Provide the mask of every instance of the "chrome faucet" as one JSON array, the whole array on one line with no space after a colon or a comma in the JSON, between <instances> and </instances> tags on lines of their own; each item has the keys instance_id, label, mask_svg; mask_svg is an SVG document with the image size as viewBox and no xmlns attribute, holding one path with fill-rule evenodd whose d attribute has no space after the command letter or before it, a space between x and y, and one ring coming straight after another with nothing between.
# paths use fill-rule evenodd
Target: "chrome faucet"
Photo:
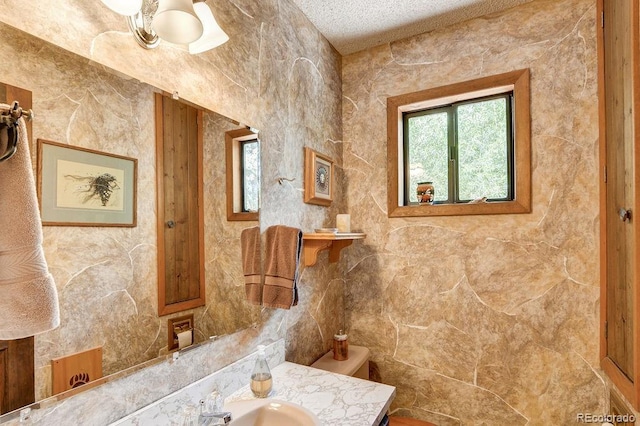
<instances>
[{"instance_id":1,"label":"chrome faucet","mask_svg":"<svg viewBox=\"0 0 640 426\"><path fill-rule=\"evenodd\" d=\"M218 391L214 391L205 399L200 400L200 413L198 417L198 425L207 426L226 425L231 422L233 413L222 411L223 403L223 399L221 395Z\"/></svg>"},{"instance_id":2,"label":"chrome faucet","mask_svg":"<svg viewBox=\"0 0 640 426\"><path fill-rule=\"evenodd\" d=\"M220 412L214 413L204 412L199 415L198 425L206 426L223 425L227 425L232 420L232 416L231 412Z\"/></svg>"}]
</instances>

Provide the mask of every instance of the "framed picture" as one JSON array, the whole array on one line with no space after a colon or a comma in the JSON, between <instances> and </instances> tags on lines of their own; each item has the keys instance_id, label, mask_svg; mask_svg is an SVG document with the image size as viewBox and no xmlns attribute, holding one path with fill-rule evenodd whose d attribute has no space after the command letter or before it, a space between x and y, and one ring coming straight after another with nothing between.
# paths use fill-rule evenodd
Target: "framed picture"
<instances>
[{"instance_id":1,"label":"framed picture","mask_svg":"<svg viewBox=\"0 0 640 426\"><path fill-rule=\"evenodd\" d=\"M305 182L304 201L305 203L329 206L333 199L334 177L334 168L332 159L305 146L304 150L305 154Z\"/></svg>"},{"instance_id":2,"label":"framed picture","mask_svg":"<svg viewBox=\"0 0 640 426\"><path fill-rule=\"evenodd\" d=\"M136 226L136 195L137 159L115 155L40 139L38 139L38 157L37 188L43 226L95 226L132 227Z\"/></svg>"}]
</instances>

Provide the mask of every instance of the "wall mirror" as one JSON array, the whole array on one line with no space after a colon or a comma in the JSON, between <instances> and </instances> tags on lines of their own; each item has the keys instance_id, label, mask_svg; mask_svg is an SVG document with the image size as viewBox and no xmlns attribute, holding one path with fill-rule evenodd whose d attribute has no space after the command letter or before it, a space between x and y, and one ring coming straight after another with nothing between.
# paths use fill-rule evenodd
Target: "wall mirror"
<instances>
[{"instance_id":1,"label":"wall mirror","mask_svg":"<svg viewBox=\"0 0 640 426\"><path fill-rule=\"evenodd\" d=\"M157 303L157 195L154 97L159 90L144 83L96 65L86 59L1 23L2 55L8 61L3 79L9 84L29 90L33 95L33 109L37 117L32 123L32 140L40 138L138 159L137 227L124 228L44 226L44 248L49 268L55 279L60 297L61 327L34 338L35 372L35 400L52 396L52 359L62 358L98 347L102 353L102 371L107 380L118 372L164 359L168 352L168 319L193 314L194 344L207 341L210 337L228 334L247 328L260 321L260 308L245 303L239 235L244 228L257 226L257 215L253 221L228 221L226 199L225 137L227 132L247 129L247 125L206 109L202 113L203 226L205 305L159 317ZM35 147L31 148L35 165Z\"/></svg>"}]
</instances>

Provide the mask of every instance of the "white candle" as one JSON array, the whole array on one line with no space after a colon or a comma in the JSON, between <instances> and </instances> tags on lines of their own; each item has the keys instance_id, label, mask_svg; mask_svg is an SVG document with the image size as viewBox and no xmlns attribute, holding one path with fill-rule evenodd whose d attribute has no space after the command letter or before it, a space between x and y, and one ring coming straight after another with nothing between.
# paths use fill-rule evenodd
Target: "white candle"
<instances>
[{"instance_id":1,"label":"white candle","mask_svg":"<svg viewBox=\"0 0 640 426\"><path fill-rule=\"evenodd\" d=\"M336 218L336 227L338 230L338 232L344 232L346 233L350 232L350 215L348 214L338 214Z\"/></svg>"}]
</instances>

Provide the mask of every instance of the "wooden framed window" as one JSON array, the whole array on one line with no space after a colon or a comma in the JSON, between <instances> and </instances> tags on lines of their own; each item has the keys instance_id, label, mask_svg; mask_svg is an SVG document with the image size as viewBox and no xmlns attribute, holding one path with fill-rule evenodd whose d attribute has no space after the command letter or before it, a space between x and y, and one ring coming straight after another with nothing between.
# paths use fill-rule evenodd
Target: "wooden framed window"
<instances>
[{"instance_id":1,"label":"wooden framed window","mask_svg":"<svg viewBox=\"0 0 640 426\"><path fill-rule=\"evenodd\" d=\"M260 195L260 143L257 133L250 128L229 131L225 133L226 145L226 181L227 221L257 221L259 217Z\"/></svg>"},{"instance_id":2,"label":"wooden framed window","mask_svg":"<svg viewBox=\"0 0 640 426\"><path fill-rule=\"evenodd\" d=\"M504 74L388 98L388 217L526 213L531 211L529 84L529 71L525 69ZM416 192L418 184L427 181L433 184L434 191L433 204L420 204Z\"/></svg>"},{"instance_id":3,"label":"wooden framed window","mask_svg":"<svg viewBox=\"0 0 640 426\"><path fill-rule=\"evenodd\" d=\"M257 136L249 140L240 141L240 166L238 172L241 182L241 208L243 213L255 213L259 211L260 193L260 168L259 143Z\"/></svg>"}]
</instances>

